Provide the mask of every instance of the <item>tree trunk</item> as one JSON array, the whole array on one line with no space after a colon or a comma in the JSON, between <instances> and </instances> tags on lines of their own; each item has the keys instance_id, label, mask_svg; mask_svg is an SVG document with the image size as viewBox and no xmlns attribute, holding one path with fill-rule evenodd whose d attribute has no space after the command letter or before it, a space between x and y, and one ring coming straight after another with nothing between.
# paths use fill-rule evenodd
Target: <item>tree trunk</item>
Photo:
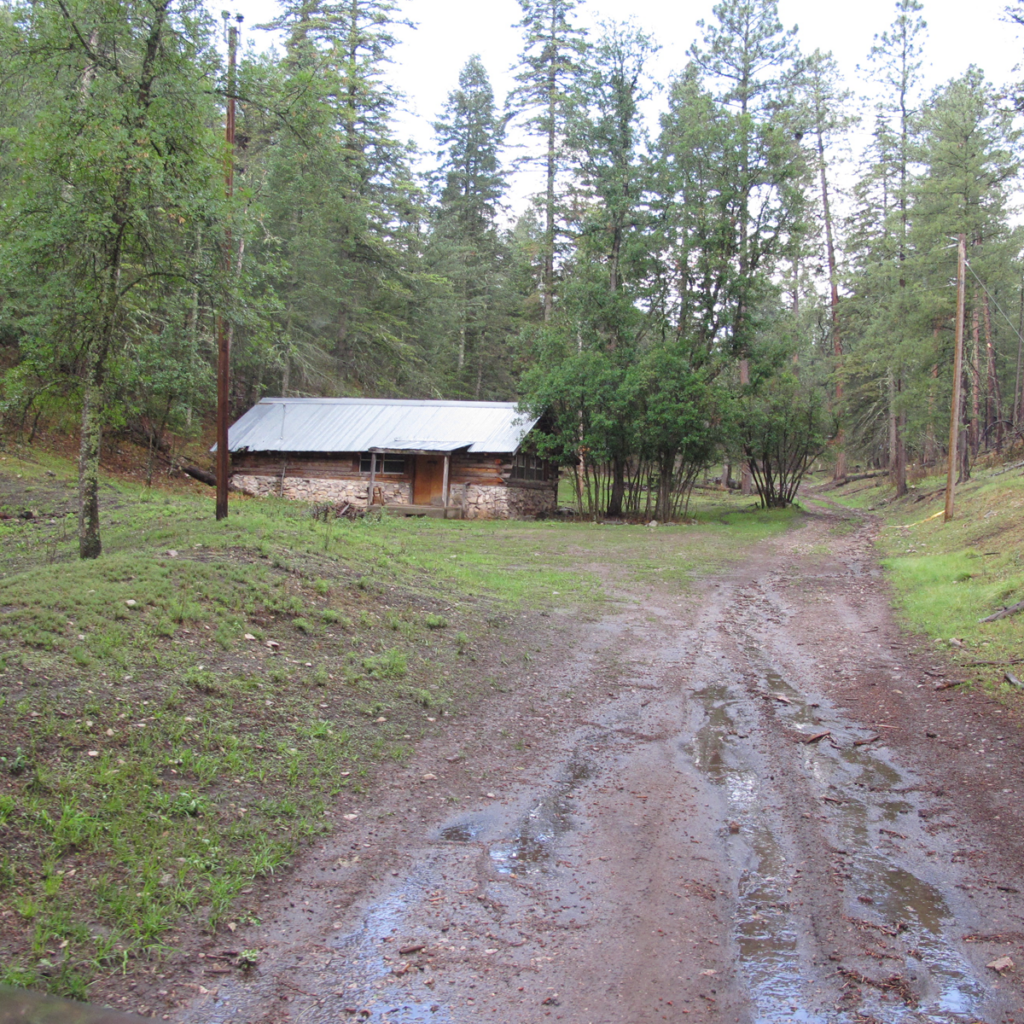
<instances>
[{"instance_id":1,"label":"tree trunk","mask_svg":"<svg viewBox=\"0 0 1024 1024\"><path fill-rule=\"evenodd\" d=\"M663 522L667 521L671 518L672 510L671 496L673 479L674 456L670 459L659 459L659 476L655 514L656 519Z\"/></svg>"},{"instance_id":2,"label":"tree trunk","mask_svg":"<svg viewBox=\"0 0 1024 1024\"><path fill-rule=\"evenodd\" d=\"M553 61L548 68L548 132L546 162L545 220L544 286L544 298L543 317L545 324L551 320L553 313L555 228L555 188L557 167L556 146L557 82L557 67ZM551 13L551 39L557 38L557 8L552 4Z\"/></svg>"},{"instance_id":3,"label":"tree trunk","mask_svg":"<svg viewBox=\"0 0 1024 1024\"><path fill-rule=\"evenodd\" d=\"M79 463L79 554L82 559L98 558L102 550L100 534L98 501L99 479L99 464L101 440L101 422L102 390L97 356L90 351L86 378L84 382Z\"/></svg>"},{"instance_id":4,"label":"tree trunk","mask_svg":"<svg viewBox=\"0 0 1024 1024\"><path fill-rule=\"evenodd\" d=\"M888 400L888 443L886 451L886 468L892 477L895 460L895 453L897 445L897 428L895 410L895 383L891 371L887 379Z\"/></svg>"},{"instance_id":5,"label":"tree trunk","mask_svg":"<svg viewBox=\"0 0 1024 1024\"><path fill-rule=\"evenodd\" d=\"M612 469L612 486L607 511L608 517L621 517L622 509L625 492L625 461L621 455L613 456Z\"/></svg>"},{"instance_id":6,"label":"tree trunk","mask_svg":"<svg viewBox=\"0 0 1024 1024\"><path fill-rule=\"evenodd\" d=\"M996 450L1002 450L1002 425L1001 404L996 367L988 294L983 295L982 307L985 337L987 380L986 413L986 435L990 446L992 442L991 432L994 425L996 430Z\"/></svg>"},{"instance_id":7,"label":"tree trunk","mask_svg":"<svg viewBox=\"0 0 1024 1024\"><path fill-rule=\"evenodd\" d=\"M1024 392L1021 387L1022 375L1022 369L1024 369L1024 278L1022 278L1018 330L1018 346L1013 407L1011 411L1011 415L1014 427L1019 429L1024 423Z\"/></svg>"},{"instance_id":8,"label":"tree trunk","mask_svg":"<svg viewBox=\"0 0 1024 1024\"><path fill-rule=\"evenodd\" d=\"M897 498L905 496L908 492L906 469L906 445L905 441L906 425L906 411L900 411L896 416L896 444L894 458L893 476Z\"/></svg>"},{"instance_id":9,"label":"tree trunk","mask_svg":"<svg viewBox=\"0 0 1024 1024\"><path fill-rule=\"evenodd\" d=\"M971 452L968 433L966 430L961 430L959 436L957 457L960 468L957 483L961 484L970 480ZM966 388L961 388L961 423L963 423L966 415L967 405L967 399Z\"/></svg>"},{"instance_id":10,"label":"tree trunk","mask_svg":"<svg viewBox=\"0 0 1024 1024\"><path fill-rule=\"evenodd\" d=\"M837 267L825 161L823 135L819 125L817 136L817 145L819 161L819 173L822 197L822 204L830 285L830 299L831 325L836 378L834 398L838 416L843 398L843 383L841 375L843 350L838 318L839 299ZM835 440L836 461L833 478L836 482L846 477L846 455L844 445L844 433L841 426Z\"/></svg>"},{"instance_id":11,"label":"tree trunk","mask_svg":"<svg viewBox=\"0 0 1024 1024\"><path fill-rule=\"evenodd\" d=\"M937 447L933 419L936 395L935 391L939 375L939 369L938 364L933 364L931 371L931 382L928 395L928 424L927 424L923 457L923 463L932 464L937 458ZM938 349L939 326L937 322L933 329L936 346Z\"/></svg>"},{"instance_id":12,"label":"tree trunk","mask_svg":"<svg viewBox=\"0 0 1024 1024\"><path fill-rule=\"evenodd\" d=\"M741 464L741 493L745 496L749 496L752 491L752 478L750 466L748 461L744 460ZM739 374L741 387L749 384L749 362L747 358L742 358L739 363Z\"/></svg>"},{"instance_id":13,"label":"tree trunk","mask_svg":"<svg viewBox=\"0 0 1024 1024\"><path fill-rule=\"evenodd\" d=\"M981 383L980 360L980 337L978 307L978 291L975 287L972 309L972 329L973 347L971 361L971 410L970 445L973 458L977 458L980 445L980 387Z\"/></svg>"}]
</instances>

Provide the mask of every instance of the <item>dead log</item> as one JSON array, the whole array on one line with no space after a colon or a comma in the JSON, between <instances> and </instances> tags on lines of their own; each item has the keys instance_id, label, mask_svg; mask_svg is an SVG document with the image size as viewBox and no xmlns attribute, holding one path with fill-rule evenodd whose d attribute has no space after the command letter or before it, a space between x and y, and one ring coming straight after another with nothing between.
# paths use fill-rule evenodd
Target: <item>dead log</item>
<instances>
[{"instance_id":1,"label":"dead log","mask_svg":"<svg viewBox=\"0 0 1024 1024\"><path fill-rule=\"evenodd\" d=\"M216 475L191 464L183 463L179 467L182 472L191 477L210 486L216 487L217 483Z\"/></svg>"},{"instance_id":2,"label":"dead log","mask_svg":"<svg viewBox=\"0 0 1024 1024\"><path fill-rule=\"evenodd\" d=\"M1011 606L1005 607L994 613L978 620L981 623L992 622L1018 613L1024 610L1024 599Z\"/></svg>"},{"instance_id":3,"label":"dead log","mask_svg":"<svg viewBox=\"0 0 1024 1024\"><path fill-rule=\"evenodd\" d=\"M837 488L844 485L861 480L875 478L887 475L887 470L879 470L875 471L871 471L858 474L851 474L833 482Z\"/></svg>"}]
</instances>

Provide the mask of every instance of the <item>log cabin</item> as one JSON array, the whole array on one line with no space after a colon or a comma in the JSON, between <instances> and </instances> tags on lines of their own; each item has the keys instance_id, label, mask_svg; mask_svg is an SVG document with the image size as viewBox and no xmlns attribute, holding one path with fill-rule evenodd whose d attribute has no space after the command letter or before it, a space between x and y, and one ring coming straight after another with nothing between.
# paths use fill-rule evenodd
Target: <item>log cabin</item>
<instances>
[{"instance_id":1,"label":"log cabin","mask_svg":"<svg viewBox=\"0 0 1024 1024\"><path fill-rule=\"evenodd\" d=\"M539 419L522 412L515 403L344 398L264 398L230 427L231 489L257 496L278 496L317 502L326 501L368 507L377 505L408 513L420 509L463 518L526 518L553 511L557 503L558 467L531 453L528 435Z\"/></svg>"}]
</instances>

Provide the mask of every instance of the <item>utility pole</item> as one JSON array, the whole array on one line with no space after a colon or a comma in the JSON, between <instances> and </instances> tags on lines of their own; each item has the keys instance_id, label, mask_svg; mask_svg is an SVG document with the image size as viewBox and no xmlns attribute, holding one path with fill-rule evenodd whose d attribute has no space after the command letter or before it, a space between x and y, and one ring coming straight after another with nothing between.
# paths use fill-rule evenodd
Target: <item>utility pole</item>
<instances>
[{"instance_id":1,"label":"utility pole","mask_svg":"<svg viewBox=\"0 0 1024 1024\"><path fill-rule=\"evenodd\" d=\"M229 395L230 385L230 338L227 320L222 311L217 318L218 350L217 381L217 402L216 517L218 521L228 516L228 484L230 460L228 445ZM236 57L240 30L238 26L227 24L231 14L225 10L222 15L225 22L228 46L228 66L226 119L225 196L229 202L233 194L233 173L235 130ZM229 220L224 245L225 284L231 280L233 241ZM240 25L244 16L236 14L235 19Z\"/></svg>"},{"instance_id":2,"label":"utility pole","mask_svg":"<svg viewBox=\"0 0 1024 1024\"><path fill-rule=\"evenodd\" d=\"M960 415L964 319L965 305L966 239L965 234L959 234L958 240L957 299L955 331L955 344L947 481L945 500L944 521L952 520L954 513L955 477L959 439L959 423Z\"/></svg>"}]
</instances>

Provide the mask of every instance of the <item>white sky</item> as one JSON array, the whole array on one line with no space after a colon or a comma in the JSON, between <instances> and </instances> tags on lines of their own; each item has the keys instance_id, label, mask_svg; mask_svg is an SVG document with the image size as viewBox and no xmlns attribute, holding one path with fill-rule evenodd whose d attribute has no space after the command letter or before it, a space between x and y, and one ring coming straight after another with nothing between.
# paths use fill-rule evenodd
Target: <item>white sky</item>
<instances>
[{"instance_id":1,"label":"white sky","mask_svg":"<svg viewBox=\"0 0 1024 1024\"><path fill-rule=\"evenodd\" d=\"M394 79L408 98L409 116L407 132L426 148L433 142L429 124L437 115L469 55L479 53L491 77L500 103L512 80L508 72L521 46L519 31L513 28L521 14L516 0L407 0L402 9L419 27L414 31L402 31L403 43L395 49ZM1007 0L973 0L967 3L925 1L923 15L928 24L925 74L930 84L939 84L964 71L972 63L979 65L998 86L1014 79L1013 69L1023 56L1020 30L999 19ZM785 27L798 25L801 49L808 53L817 48L833 52L852 89L860 86L855 66L865 62L874 38L891 24L896 9L893 0L856 0L851 4L826 0L779 0L780 17ZM632 18L661 45L654 76L664 81L686 63L686 51L698 34L697 19L711 20L712 1L674 3L670 0L632 0L626 4L609 0L591 0L582 7L580 21L596 25L600 20Z\"/></svg>"},{"instance_id":2,"label":"white sky","mask_svg":"<svg viewBox=\"0 0 1024 1024\"><path fill-rule=\"evenodd\" d=\"M438 116L449 92L457 86L458 75L469 56L478 52L490 75L499 105L512 82L510 71L521 46L520 32L512 26L521 18L517 0L404 0L400 11L419 26L416 30L399 29L402 42L393 50L392 80L407 98L398 128L400 136L413 139L427 153L435 148L431 123ZM1007 0L971 0L967 3L925 1L922 13L928 24L924 73L929 86L938 85L963 72L972 63L980 66L997 87L1024 77L1013 70L1024 55L1024 31L1000 19ZM817 48L833 52L850 88L858 92L867 87L855 69L865 62L874 38L889 26L895 14L895 0L855 0L854 4L823 0L778 0L783 26L799 25L799 44L806 54ZM697 20L711 20L713 0L678 3L670 0L589 0L580 8L580 23L595 27L600 20L632 18L662 46L652 73L662 83L685 65L687 49L698 36ZM277 9L274 0L244 0L230 8L244 14L248 27L270 18ZM249 30L246 34L258 46L266 45L266 35Z\"/></svg>"}]
</instances>

